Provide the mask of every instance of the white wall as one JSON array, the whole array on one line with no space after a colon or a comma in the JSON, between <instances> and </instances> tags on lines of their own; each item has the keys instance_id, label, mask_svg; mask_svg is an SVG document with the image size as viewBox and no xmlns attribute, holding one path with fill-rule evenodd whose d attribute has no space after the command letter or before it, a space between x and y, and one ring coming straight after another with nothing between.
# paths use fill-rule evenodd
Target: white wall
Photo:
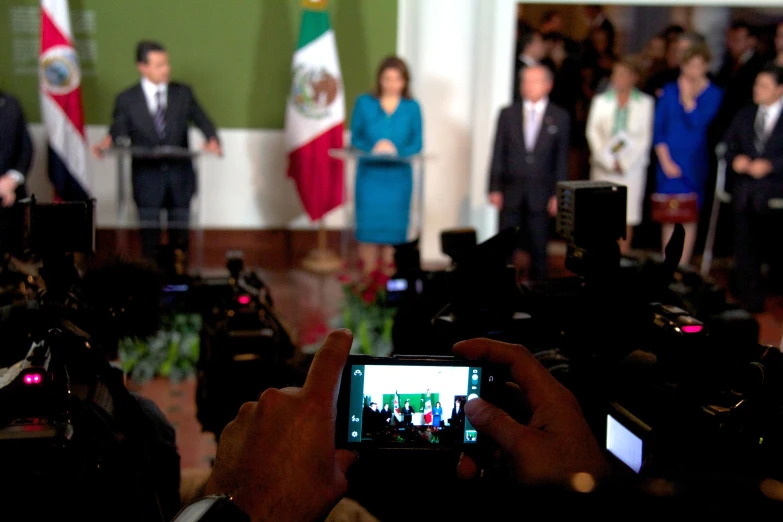
<instances>
[{"instance_id":1,"label":"white wall","mask_svg":"<svg viewBox=\"0 0 783 522\"><path fill-rule=\"evenodd\" d=\"M494 130L494 120L499 109L509 101L516 2L511 0L400 0L398 24L398 54L408 62L412 72L412 90L423 107L426 153L432 158L427 162L424 192L424 228L421 246L423 260L438 261L445 259L440 250L440 233L443 229L471 225L479 229L480 240L488 237L487 231L493 228L493 215L486 204L486 175L488 167L488 155Z\"/></svg>"}]
</instances>

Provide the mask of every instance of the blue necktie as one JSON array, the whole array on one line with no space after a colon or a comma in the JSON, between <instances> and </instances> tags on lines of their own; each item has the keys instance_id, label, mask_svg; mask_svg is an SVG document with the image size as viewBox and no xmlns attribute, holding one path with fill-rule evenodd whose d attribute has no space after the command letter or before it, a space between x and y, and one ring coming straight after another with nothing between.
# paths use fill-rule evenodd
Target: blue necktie
<instances>
[{"instance_id":1,"label":"blue necktie","mask_svg":"<svg viewBox=\"0 0 783 522\"><path fill-rule=\"evenodd\" d=\"M165 107L163 103L163 93L161 89L156 92L156 105L157 103L156 111L154 115L154 124L158 135L161 140L165 139Z\"/></svg>"}]
</instances>

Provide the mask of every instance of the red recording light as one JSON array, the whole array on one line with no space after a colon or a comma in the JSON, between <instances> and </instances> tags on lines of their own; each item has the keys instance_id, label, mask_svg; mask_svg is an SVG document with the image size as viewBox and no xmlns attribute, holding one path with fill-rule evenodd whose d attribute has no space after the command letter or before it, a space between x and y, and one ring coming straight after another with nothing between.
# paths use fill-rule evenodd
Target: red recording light
<instances>
[{"instance_id":1,"label":"red recording light","mask_svg":"<svg viewBox=\"0 0 783 522\"><path fill-rule=\"evenodd\" d=\"M248 295L242 295L238 297L238 300L239 304L244 305L249 305L251 301L251 297Z\"/></svg>"},{"instance_id":2,"label":"red recording light","mask_svg":"<svg viewBox=\"0 0 783 522\"><path fill-rule=\"evenodd\" d=\"M701 325L686 325L682 327L683 332L686 333L690 334L697 333L701 332L703 330L703 326Z\"/></svg>"},{"instance_id":3,"label":"red recording light","mask_svg":"<svg viewBox=\"0 0 783 522\"><path fill-rule=\"evenodd\" d=\"M43 380L43 376L39 373L31 373L24 376L23 380L25 384L30 385L40 384Z\"/></svg>"}]
</instances>

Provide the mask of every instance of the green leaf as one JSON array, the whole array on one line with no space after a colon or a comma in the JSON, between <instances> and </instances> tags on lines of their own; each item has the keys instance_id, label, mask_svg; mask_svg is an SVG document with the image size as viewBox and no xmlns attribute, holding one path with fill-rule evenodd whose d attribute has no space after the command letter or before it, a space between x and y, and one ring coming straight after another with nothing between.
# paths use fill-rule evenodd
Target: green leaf
<instances>
[{"instance_id":1,"label":"green leaf","mask_svg":"<svg viewBox=\"0 0 783 522\"><path fill-rule=\"evenodd\" d=\"M369 355L372 353L372 343L370 338L369 327L366 321L362 320L359 324L359 330L358 335L360 342L361 350L360 350L362 354Z\"/></svg>"}]
</instances>

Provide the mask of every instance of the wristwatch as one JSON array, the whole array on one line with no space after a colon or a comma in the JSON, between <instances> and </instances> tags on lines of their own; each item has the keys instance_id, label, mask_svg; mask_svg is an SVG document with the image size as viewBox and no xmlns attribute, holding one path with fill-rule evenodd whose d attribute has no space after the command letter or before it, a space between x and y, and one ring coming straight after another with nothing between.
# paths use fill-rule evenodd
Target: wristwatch
<instances>
[{"instance_id":1,"label":"wristwatch","mask_svg":"<svg viewBox=\"0 0 783 522\"><path fill-rule=\"evenodd\" d=\"M6 175L10 176L16 183L16 184L20 186L24 184L25 180L25 176L18 171L12 169L7 172Z\"/></svg>"},{"instance_id":2,"label":"wristwatch","mask_svg":"<svg viewBox=\"0 0 783 522\"><path fill-rule=\"evenodd\" d=\"M177 515L172 522L250 522L250 518L247 514L234 504L231 497L227 495L216 495L205 497L183 508Z\"/></svg>"}]
</instances>

